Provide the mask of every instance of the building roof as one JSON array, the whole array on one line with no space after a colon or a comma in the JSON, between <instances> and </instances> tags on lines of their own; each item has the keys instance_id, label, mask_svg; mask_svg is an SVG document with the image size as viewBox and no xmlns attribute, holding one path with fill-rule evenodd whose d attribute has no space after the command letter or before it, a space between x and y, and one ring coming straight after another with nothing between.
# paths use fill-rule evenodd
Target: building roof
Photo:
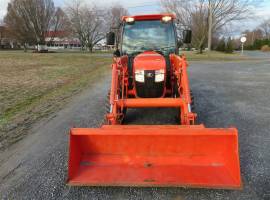
<instances>
[{"instance_id":1,"label":"building roof","mask_svg":"<svg viewBox=\"0 0 270 200\"><path fill-rule=\"evenodd\" d=\"M68 35L68 32L64 31L47 31L46 33L46 37L64 37Z\"/></svg>"}]
</instances>

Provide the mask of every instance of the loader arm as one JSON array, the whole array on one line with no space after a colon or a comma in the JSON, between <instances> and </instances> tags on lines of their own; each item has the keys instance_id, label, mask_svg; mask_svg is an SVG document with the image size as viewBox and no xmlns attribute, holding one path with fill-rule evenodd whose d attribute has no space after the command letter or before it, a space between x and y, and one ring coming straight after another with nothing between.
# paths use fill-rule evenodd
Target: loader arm
<instances>
[{"instance_id":1,"label":"loader arm","mask_svg":"<svg viewBox=\"0 0 270 200\"><path fill-rule=\"evenodd\" d=\"M178 91L183 102L183 104L181 108L181 124L184 125L194 125L197 117L197 113L192 113L191 108L191 99L189 83L187 70L188 64L185 55L180 56L173 54L170 55L170 60L172 64L173 73L176 78Z\"/></svg>"},{"instance_id":2,"label":"loader arm","mask_svg":"<svg viewBox=\"0 0 270 200\"><path fill-rule=\"evenodd\" d=\"M180 56L171 53L170 57L170 61L172 64L173 73L176 79L176 83L178 88L179 97L174 97L178 99L169 98L165 98L164 101L160 99L148 99L149 103L142 104L142 99L128 99L126 94L134 94L133 89L130 91L128 91L128 82L127 63L128 57L124 56L119 58L114 58L114 62L112 65L112 79L110 96L111 112L107 115L108 123L113 125L119 124L119 117L123 114L118 110L123 110L124 107L128 108L149 107L178 107L181 114L181 119L180 124L185 125L190 125L195 124L196 117L197 117L196 113L192 113L191 108L191 101L189 84L187 70L188 65L186 59L184 55ZM165 102L172 102L168 103ZM121 91L121 93L118 92Z\"/></svg>"}]
</instances>

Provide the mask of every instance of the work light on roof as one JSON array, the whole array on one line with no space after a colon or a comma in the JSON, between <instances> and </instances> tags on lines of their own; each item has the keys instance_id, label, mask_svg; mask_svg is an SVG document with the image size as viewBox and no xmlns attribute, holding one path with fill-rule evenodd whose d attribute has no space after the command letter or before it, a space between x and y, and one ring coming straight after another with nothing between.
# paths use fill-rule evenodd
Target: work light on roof
<instances>
[{"instance_id":1,"label":"work light on roof","mask_svg":"<svg viewBox=\"0 0 270 200\"><path fill-rule=\"evenodd\" d=\"M167 22L171 21L172 19L172 17L170 16L163 16L162 19L162 21Z\"/></svg>"},{"instance_id":2,"label":"work light on roof","mask_svg":"<svg viewBox=\"0 0 270 200\"><path fill-rule=\"evenodd\" d=\"M124 20L128 23L133 23L135 20L133 17L129 17Z\"/></svg>"}]
</instances>

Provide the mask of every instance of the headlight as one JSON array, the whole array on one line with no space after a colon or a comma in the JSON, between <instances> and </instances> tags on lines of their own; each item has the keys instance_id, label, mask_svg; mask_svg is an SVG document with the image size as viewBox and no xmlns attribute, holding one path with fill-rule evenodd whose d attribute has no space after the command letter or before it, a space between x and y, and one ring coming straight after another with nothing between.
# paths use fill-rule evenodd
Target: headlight
<instances>
[{"instance_id":1,"label":"headlight","mask_svg":"<svg viewBox=\"0 0 270 200\"><path fill-rule=\"evenodd\" d=\"M163 82L165 78L165 74L163 69L161 70L159 70L155 71L155 82Z\"/></svg>"},{"instance_id":2,"label":"headlight","mask_svg":"<svg viewBox=\"0 0 270 200\"><path fill-rule=\"evenodd\" d=\"M144 74L144 70L136 70L135 73L135 80L138 82L144 83L145 81Z\"/></svg>"}]
</instances>

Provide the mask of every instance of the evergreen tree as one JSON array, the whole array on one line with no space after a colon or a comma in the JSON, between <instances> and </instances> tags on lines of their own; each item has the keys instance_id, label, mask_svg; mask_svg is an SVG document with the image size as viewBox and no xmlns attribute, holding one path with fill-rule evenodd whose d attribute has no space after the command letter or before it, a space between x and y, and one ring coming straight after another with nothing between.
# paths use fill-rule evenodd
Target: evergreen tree
<instances>
[{"instance_id":1,"label":"evergreen tree","mask_svg":"<svg viewBox=\"0 0 270 200\"><path fill-rule=\"evenodd\" d=\"M217 47L216 50L219 51L224 52L226 47L225 38L223 37L219 42Z\"/></svg>"},{"instance_id":2,"label":"evergreen tree","mask_svg":"<svg viewBox=\"0 0 270 200\"><path fill-rule=\"evenodd\" d=\"M234 47L233 46L233 42L231 38L232 37L229 37L227 42L225 52L228 53L233 53Z\"/></svg>"}]
</instances>

